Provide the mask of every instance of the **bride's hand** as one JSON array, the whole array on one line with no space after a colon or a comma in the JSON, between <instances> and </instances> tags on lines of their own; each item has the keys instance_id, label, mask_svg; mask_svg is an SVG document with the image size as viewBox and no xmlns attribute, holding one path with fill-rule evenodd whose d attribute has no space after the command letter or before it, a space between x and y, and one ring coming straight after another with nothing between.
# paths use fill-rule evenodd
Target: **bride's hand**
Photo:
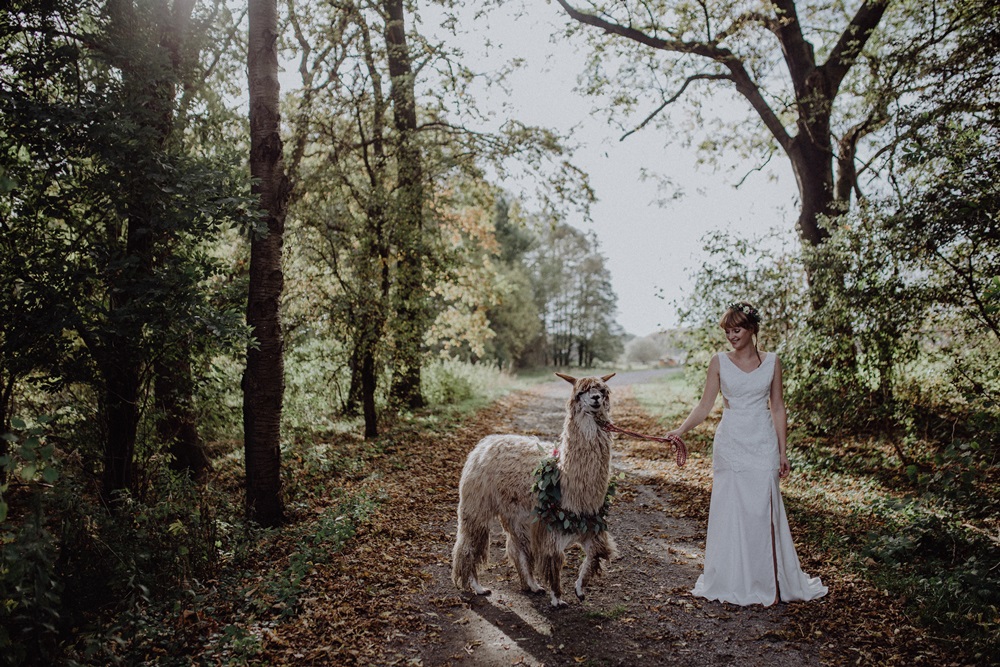
<instances>
[{"instance_id":1,"label":"bride's hand","mask_svg":"<svg viewBox=\"0 0 1000 667\"><path fill-rule=\"evenodd\" d=\"M790 470L790 464L788 460L786 455L782 454L780 459L779 478L785 478L789 476Z\"/></svg>"},{"instance_id":2,"label":"bride's hand","mask_svg":"<svg viewBox=\"0 0 1000 667\"><path fill-rule=\"evenodd\" d=\"M676 460L678 467L683 467L687 459L687 450L686 445L682 439L681 439L679 430L674 430L667 433L665 437L675 446L676 452Z\"/></svg>"}]
</instances>

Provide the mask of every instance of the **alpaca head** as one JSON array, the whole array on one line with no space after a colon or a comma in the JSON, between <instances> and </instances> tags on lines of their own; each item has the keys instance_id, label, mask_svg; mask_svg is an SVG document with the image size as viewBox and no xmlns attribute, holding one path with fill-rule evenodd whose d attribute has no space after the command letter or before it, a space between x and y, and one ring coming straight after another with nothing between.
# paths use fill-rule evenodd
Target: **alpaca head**
<instances>
[{"instance_id":1,"label":"alpaca head","mask_svg":"<svg viewBox=\"0 0 1000 667\"><path fill-rule=\"evenodd\" d=\"M574 385L573 393L568 403L568 407L570 415L589 415L599 422L604 422L610 420L610 391L606 383L615 374L613 373L599 378L595 377L587 377L578 379L561 373L555 373L561 378Z\"/></svg>"}]
</instances>

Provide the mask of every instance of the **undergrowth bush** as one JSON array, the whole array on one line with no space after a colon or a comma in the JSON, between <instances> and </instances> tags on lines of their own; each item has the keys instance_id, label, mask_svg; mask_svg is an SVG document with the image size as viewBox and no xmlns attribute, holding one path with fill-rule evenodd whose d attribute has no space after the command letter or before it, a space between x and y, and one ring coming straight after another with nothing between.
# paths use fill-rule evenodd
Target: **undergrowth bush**
<instances>
[{"instance_id":1,"label":"undergrowth bush","mask_svg":"<svg viewBox=\"0 0 1000 667\"><path fill-rule=\"evenodd\" d=\"M326 433L336 429L336 421L342 410L347 392L346 386L349 382L349 374L343 358L342 345L327 338L311 337L303 340L287 350L285 363L286 381L282 418L283 426L289 430L290 435L306 436L310 434Z\"/></svg>"},{"instance_id":2,"label":"undergrowth bush","mask_svg":"<svg viewBox=\"0 0 1000 667\"><path fill-rule=\"evenodd\" d=\"M62 658L93 664L129 663L129 656L142 655L152 637L172 634L170 627L158 628L164 610L218 572L221 539L217 515L232 510L226 498L169 469L163 456L152 456L143 461L143 497L123 494L111 509L102 503L80 460L85 447L71 448L65 439L48 435L58 427L45 418L32 426L14 418L15 433L4 435L11 452L0 461L8 480L0 489L0 664L54 664ZM9 494L11 476L19 482L16 497Z\"/></svg>"},{"instance_id":3,"label":"undergrowth bush","mask_svg":"<svg viewBox=\"0 0 1000 667\"><path fill-rule=\"evenodd\" d=\"M937 504L933 497L888 499L873 505L871 511L881 524L879 530L868 532L863 553L877 563L873 576L879 586L907 599L911 607L916 609L923 623L952 632L958 631L976 647L980 658L995 654L1000 647L1000 555L994 537L971 523L962 514L960 508L952 504Z\"/></svg>"},{"instance_id":4,"label":"undergrowth bush","mask_svg":"<svg viewBox=\"0 0 1000 667\"><path fill-rule=\"evenodd\" d=\"M0 434L7 446L4 455L0 457L0 577L0 661L4 664L21 664L29 659L45 659L53 653L60 622L63 588L56 571L56 542L47 524L46 507L49 494L41 483L52 484L60 477L54 447L46 441L47 424L52 420L45 417L30 425L16 418L10 422L16 432ZM9 501L11 484L14 480L25 485L24 501L20 508L25 513L12 512Z\"/></svg>"},{"instance_id":5,"label":"undergrowth bush","mask_svg":"<svg viewBox=\"0 0 1000 667\"><path fill-rule=\"evenodd\" d=\"M422 392L429 404L439 406L448 406L474 402L484 404L498 397L517 385L516 378L492 365L471 363L449 358L436 360L425 367L422 374Z\"/></svg>"},{"instance_id":6,"label":"undergrowth bush","mask_svg":"<svg viewBox=\"0 0 1000 667\"><path fill-rule=\"evenodd\" d=\"M358 527L366 521L377 505L376 500L363 493L343 498L335 507L327 508L316 520L301 523L290 528L293 542L299 547L288 556L287 565L267 578L256 595L247 596L255 613L263 615L271 612L282 618L292 617L299 611L299 600L304 579L314 571L317 565L328 563L354 535Z\"/></svg>"},{"instance_id":7,"label":"undergrowth bush","mask_svg":"<svg viewBox=\"0 0 1000 667\"><path fill-rule=\"evenodd\" d=\"M198 424L201 435L207 442L228 441L242 438L243 421L241 378L246 362L232 355L221 354L203 360L198 374L199 380L196 384L195 404L198 412Z\"/></svg>"}]
</instances>

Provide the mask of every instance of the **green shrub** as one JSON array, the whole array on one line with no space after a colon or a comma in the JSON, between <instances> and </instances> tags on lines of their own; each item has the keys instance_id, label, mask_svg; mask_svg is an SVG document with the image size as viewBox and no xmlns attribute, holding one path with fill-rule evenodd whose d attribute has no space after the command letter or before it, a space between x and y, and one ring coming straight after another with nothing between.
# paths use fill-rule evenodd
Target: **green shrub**
<instances>
[{"instance_id":1,"label":"green shrub","mask_svg":"<svg viewBox=\"0 0 1000 667\"><path fill-rule=\"evenodd\" d=\"M422 393L430 405L443 406L466 404L471 402L486 403L512 390L518 383L514 377L492 365L470 363L454 359L439 359L425 366L422 375Z\"/></svg>"},{"instance_id":2,"label":"green shrub","mask_svg":"<svg viewBox=\"0 0 1000 667\"><path fill-rule=\"evenodd\" d=\"M343 345L328 338L310 337L305 338L287 351L285 363L286 384L282 416L283 424L293 434L313 434L330 432L337 427L336 418L342 411L349 386L349 370L343 355Z\"/></svg>"},{"instance_id":3,"label":"green shrub","mask_svg":"<svg viewBox=\"0 0 1000 667\"><path fill-rule=\"evenodd\" d=\"M30 426L16 417L11 423L16 433L1 434L8 447L8 452L0 458L0 479L5 480L0 486L0 661L4 664L20 664L29 658L45 663L53 654L61 618L62 586L56 574L57 545L45 523L48 489L35 483L41 480L50 485L57 481L59 476L54 447L46 442L45 429L51 419L43 418L36 424ZM27 515L18 521L10 514L7 499L11 479L15 476L28 486Z\"/></svg>"},{"instance_id":4,"label":"green shrub","mask_svg":"<svg viewBox=\"0 0 1000 667\"><path fill-rule=\"evenodd\" d=\"M879 565L874 575L879 586L906 598L925 624L951 631L958 631L978 647L983 656L1000 649L1000 554L992 537L965 519L954 505L935 506L930 498L902 500L884 500L873 505L872 513L881 520L881 529L868 533L863 554Z\"/></svg>"}]
</instances>

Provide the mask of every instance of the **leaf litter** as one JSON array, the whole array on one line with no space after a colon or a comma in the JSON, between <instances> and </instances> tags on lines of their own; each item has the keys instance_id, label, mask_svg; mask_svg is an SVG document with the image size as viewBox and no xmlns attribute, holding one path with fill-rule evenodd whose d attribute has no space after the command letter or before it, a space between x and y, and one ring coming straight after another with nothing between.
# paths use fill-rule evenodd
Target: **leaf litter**
<instances>
[{"instance_id":1,"label":"leaf litter","mask_svg":"<svg viewBox=\"0 0 1000 667\"><path fill-rule=\"evenodd\" d=\"M885 594L808 542L799 541L795 523L815 508L796 503L788 510L804 571L821 576L831 592L819 601L746 608L694 598L688 592L701 570L711 481L711 463L704 436L691 439L687 466L679 470L666 446L617 436L613 471L626 473L607 521L621 553L602 576L593 581L585 601L572 601L568 609L551 611L547 597L521 593L516 575L503 556L504 537L497 526L491 538L490 561L480 581L494 593L481 597L457 591L450 581L450 554L456 527L457 486L466 455L480 438L492 432L534 433L554 440L558 435L565 390L548 392L536 389L505 397L452 427L397 429L383 438L381 451L367 458L364 470L328 479L327 492L310 496L312 515L321 514L337 494L365 494L379 501L340 551L312 565L302 578L292 614L272 608L251 618L239 604L217 606L215 625L239 624L258 641L251 663L274 665L628 665L637 667L674 664L809 665L974 665L948 637L932 637L908 618L903 601ZM637 432L657 434L664 429L624 388L615 388L615 423ZM257 584L301 549L302 529L275 532L257 577ZM581 558L578 549L569 551L566 578L573 576ZM298 513L307 529L310 511Z\"/></svg>"}]
</instances>

